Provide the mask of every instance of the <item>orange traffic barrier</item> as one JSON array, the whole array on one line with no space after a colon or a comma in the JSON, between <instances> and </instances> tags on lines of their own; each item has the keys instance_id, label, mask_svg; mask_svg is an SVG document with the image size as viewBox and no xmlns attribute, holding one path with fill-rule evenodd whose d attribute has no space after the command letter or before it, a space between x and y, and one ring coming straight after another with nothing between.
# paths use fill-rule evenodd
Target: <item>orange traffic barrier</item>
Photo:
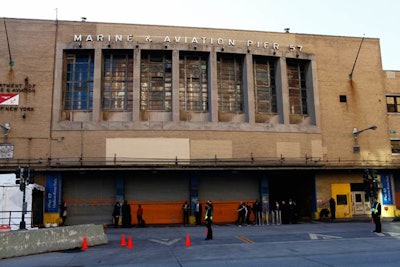
<instances>
[{"instance_id":1,"label":"orange traffic barrier","mask_svg":"<svg viewBox=\"0 0 400 267\"><path fill-rule=\"evenodd\" d=\"M184 244L188 247L191 246L191 243L189 234L187 234L186 237L186 244Z\"/></svg>"},{"instance_id":2,"label":"orange traffic barrier","mask_svg":"<svg viewBox=\"0 0 400 267\"><path fill-rule=\"evenodd\" d=\"M127 248L133 248L132 236L130 236L129 235L128 240Z\"/></svg>"},{"instance_id":3,"label":"orange traffic barrier","mask_svg":"<svg viewBox=\"0 0 400 267\"><path fill-rule=\"evenodd\" d=\"M120 246L126 246L126 243L125 236L126 235L122 234L121 239Z\"/></svg>"},{"instance_id":4,"label":"orange traffic barrier","mask_svg":"<svg viewBox=\"0 0 400 267\"><path fill-rule=\"evenodd\" d=\"M87 239L85 236L83 239L83 243L81 249L85 250L88 249Z\"/></svg>"}]
</instances>

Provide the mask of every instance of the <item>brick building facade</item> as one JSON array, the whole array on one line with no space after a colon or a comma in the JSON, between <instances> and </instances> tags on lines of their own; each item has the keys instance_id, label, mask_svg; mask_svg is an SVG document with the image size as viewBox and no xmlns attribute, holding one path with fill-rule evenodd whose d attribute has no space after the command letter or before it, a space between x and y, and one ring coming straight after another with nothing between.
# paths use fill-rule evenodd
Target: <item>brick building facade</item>
<instances>
[{"instance_id":1,"label":"brick building facade","mask_svg":"<svg viewBox=\"0 0 400 267\"><path fill-rule=\"evenodd\" d=\"M65 200L69 208L69 223L109 223L114 202L126 200L131 204L133 215L139 202L144 208L146 221L153 224L182 222L182 202L211 199L215 204L215 222L233 222L236 218L236 208L239 201L254 202L257 198L267 203L295 198L301 218L315 218L332 196L337 202L337 218L369 215L369 197L364 191L363 175L366 169L377 170L380 185L376 192L386 208L382 216L393 217L399 208L398 152L394 149L400 139L397 127L398 71L382 71L379 39L255 31L64 21L52 21L3 18L4 26L0 30L0 93L4 100L0 106L0 124L9 123L11 129L1 136L2 153L0 163L2 173L13 172L19 165L35 168L36 182L47 188L42 201L44 222L56 220L58 209L49 205Z\"/></svg>"}]
</instances>

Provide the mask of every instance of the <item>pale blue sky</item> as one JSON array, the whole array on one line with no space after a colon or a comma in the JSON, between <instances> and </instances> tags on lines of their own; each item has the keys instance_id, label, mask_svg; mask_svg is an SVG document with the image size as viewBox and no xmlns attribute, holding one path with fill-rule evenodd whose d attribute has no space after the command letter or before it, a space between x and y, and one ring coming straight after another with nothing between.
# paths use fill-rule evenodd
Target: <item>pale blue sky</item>
<instances>
[{"instance_id":1,"label":"pale blue sky","mask_svg":"<svg viewBox=\"0 0 400 267\"><path fill-rule=\"evenodd\" d=\"M288 27L292 33L298 33L363 37L380 38L383 69L388 70L400 70L400 54L398 47L400 43L399 24L395 18L399 17L400 7L400 1L396 0L338 0L334 1L320 0L240 0L199 0L195 1L175 0L164 1L156 0L145 0L135 1L131 0L107 1L63 0L13 0L3 4L0 10L0 17L47 19L56 19L56 14L59 20L79 21L81 17L86 17L87 21L180 26L186 26L283 32L284 28Z\"/></svg>"}]
</instances>

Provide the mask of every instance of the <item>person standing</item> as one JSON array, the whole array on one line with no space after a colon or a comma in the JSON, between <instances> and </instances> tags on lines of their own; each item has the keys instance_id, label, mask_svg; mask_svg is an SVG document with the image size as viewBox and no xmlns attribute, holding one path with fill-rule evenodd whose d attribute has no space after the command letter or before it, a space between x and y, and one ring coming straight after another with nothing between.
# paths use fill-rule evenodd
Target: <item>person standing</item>
<instances>
[{"instance_id":1,"label":"person standing","mask_svg":"<svg viewBox=\"0 0 400 267\"><path fill-rule=\"evenodd\" d=\"M247 226L249 226L251 222L250 223L250 218L252 210L250 205L251 204L247 203L245 205L246 214L245 212L245 218Z\"/></svg>"},{"instance_id":2,"label":"person standing","mask_svg":"<svg viewBox=\"0 0 400 267\"><path fill-rule=\"evenodd\" d=\"M186 200L185 202L182 206L183 216L183 224L185 225L189 224L189 211L190 209L188 204Z\"/></svg>"},{"instance_id":3,"label":"person standing","mask_svg":"<svg viewBox=\"0 0 400 267\"><path fill-rule=\"evenodd\" d=\"M144 227L145 225L143 219L143 209L140 203L138 206L137 213L137 217L138 227Z\"/></svg>"},{"instance_id":4,"label":"person standing","mask_svg":"<svg viewBox=\"0 0 400 267\"><path fill-rule=\"evenodd\" d=\"M121 211L121 206L119 201L118 200L114 206L113 214L112 214L114 221L114 227L117 228L119 223L119 219Z\"/></svg>"},{"instance_id":5,"label":"person standing","mask_svg":"<svg viewBox=\"0 0 400 267\"><path fill-rule=\"evenodd\" d=\"M65 201L64 200L60 206L60 215L61 221L60 226L65 226L65 224L67 217L67 205Z\"/></svg>"},{"instance_id":6,"label":"person standing","mask_svg":"<svg viewBox=\"0 0 400 267\"><path fill-rule=\"evenodd\" d=\"M131 210L130 206L127 202L127 200L125 200L123 204L121 209L122 213L122 226L125 227L130 227L131 225Z\"/></svg>"},{"instance_id":7,"label":"person standing","mask_svg":"<svg viewBox=\"0 0 400 267\"><path fill-rule=\"evenodd\" d=\"M257 199L253 204L253 208L252 208L254 213L255 221L255 225L262 225L262 209L261 204Z\"/></svg>"},{"instance_id":8,"label":"person standing","mask_svg":"<svg viewBox=\"0 0 400 267\"><path fill-rule=\"evenodd\" d=\"M212 206L208 201L206 204L205 220L207 231L206 239L204 240L211 240L213 239L212 224L212 217L213 211Z\"/></svg>"},{"instance_id":9,"label":"person standing","mask_svg":"<svg viewBox=\"0 0 400 267\"><path fill-rule=\"evenodd\" d=\"M200 200L197 200L195 206L195 213L196 225L201 225L201 218L202 210L202 206L199 201Z\"/></svg>"},{"instance_id":10,"label":"person standing","mask_svg":"<svg viewBox=\"0 0 400 267\"><path fill-rule=\"evenodd\" d=\"M277 202L276 200L275 205L272 206L272 224L275 224L280 225L282 221L281 214L281 209L280 205L278 201Z\"/></svg>"},{"instance_id":11,"label":"person standing","mask_svg":"<svg viewBox=\"0 0 400 267\"><path fill-rule=\"evenodd\" d=\"M262 207L263 211L263 214L264 218L262 220L262 224L267 223L265 224L269 225L269 216L270 210L269 201L267 200L266 199L263 203Z\"/></svg>"},{"instance_id":12,"label":"person standing","mask_svg":"<svg viewBox=\"0 0 400 267\"><path fill-rule=\"evenodd\" d=\"M289 218L289 222L293 224L296 224L297 222L297 207L296 202L291 199L290 198L288 204Z\"/></svg>"},{"instance_id":13,"label":"person standing","mask_svg":"<svg viewBox=\"0 0 400 267\"><path fill-rule=\"evenodd\" d=\"M237 210L238 214L238 218L237 223L238 221L238 226L241 227L245 220L245 212L246 214L245 204L242 202L240 202Z\"/></svg>"},{"instance_id":14,"label":"person standing","mask_svg":"<svg viewBox=\"0 0 400 267\"><path fill-rule=\"evenodd\" d=\"M330 207L331 218L332 220L335 219L336 204L334 199L332 197L329 201Z\"/></svg>"},{"instance_id":15,"label":"person standing","mask_svg":"<svg viewBox=\"0 0 400 267\"><path fill-rule=\"evenodd\" d=\"M375 230L372 232L381 233L381 218L380 220L381 212L381 205L378 201L376 197L373 198L372 213L372 218L375 225Z\"/></svg>"},{"instance_id":16,"label":"person standing","mask_svg":"<svg viewBox=\"0 0 400 267\"><path fill-rule=\"evenodd\" d=\"M289 224L290 220L290 213L288 205L285 200L282 200L281 203L281 223L284 224Z\"/></svg>"}]
</instances>

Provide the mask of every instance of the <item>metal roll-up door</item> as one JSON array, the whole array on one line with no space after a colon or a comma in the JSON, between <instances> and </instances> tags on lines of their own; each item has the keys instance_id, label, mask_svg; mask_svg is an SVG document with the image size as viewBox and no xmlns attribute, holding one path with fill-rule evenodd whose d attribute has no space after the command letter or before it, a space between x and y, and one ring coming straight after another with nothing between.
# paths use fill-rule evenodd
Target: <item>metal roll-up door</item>
<instances>
[{"instance_id":1,"label":"metal roll-up door","mask_svg":"<svg viewBox=\"0 0 400 267\"><path fill-rule=\"evenodd\" d=\"M182 176L171 174L157 174L149 175L143 174L140 176L136 176L130 177L125 179L125 196L126 200L131 201L174 201L189 200L189 178Z\"/></svg>"},{"instance_id":2,"label":"metal roll-up door","mask_svg":"<svg viewBox=\"0 0 400 267\"><path fill-rule=\"evenodd\" d=\"M200 177L199 195L199 199L204 200L208 199L215 200L240 200L259 199L259 180L246 177L234 176L224 175L226 176L218 176L213 177Z\"/></svg>"},{"instance_id":3,"label":"metal roll-up door","mask_svg":"<svg viewBox=\"0 0 400 267\"><path fill-rule=\"evenodd\" d=\"M108 224L112 222L112 212L115 199L116 186L114 178L99 175L83 174L77 174L73 176L63 176L62 180L63 192L63 197L67 204L67 212L68 210L66 225L72 225L89 223L100 224Z\"/></svg>"}]
</instances>

